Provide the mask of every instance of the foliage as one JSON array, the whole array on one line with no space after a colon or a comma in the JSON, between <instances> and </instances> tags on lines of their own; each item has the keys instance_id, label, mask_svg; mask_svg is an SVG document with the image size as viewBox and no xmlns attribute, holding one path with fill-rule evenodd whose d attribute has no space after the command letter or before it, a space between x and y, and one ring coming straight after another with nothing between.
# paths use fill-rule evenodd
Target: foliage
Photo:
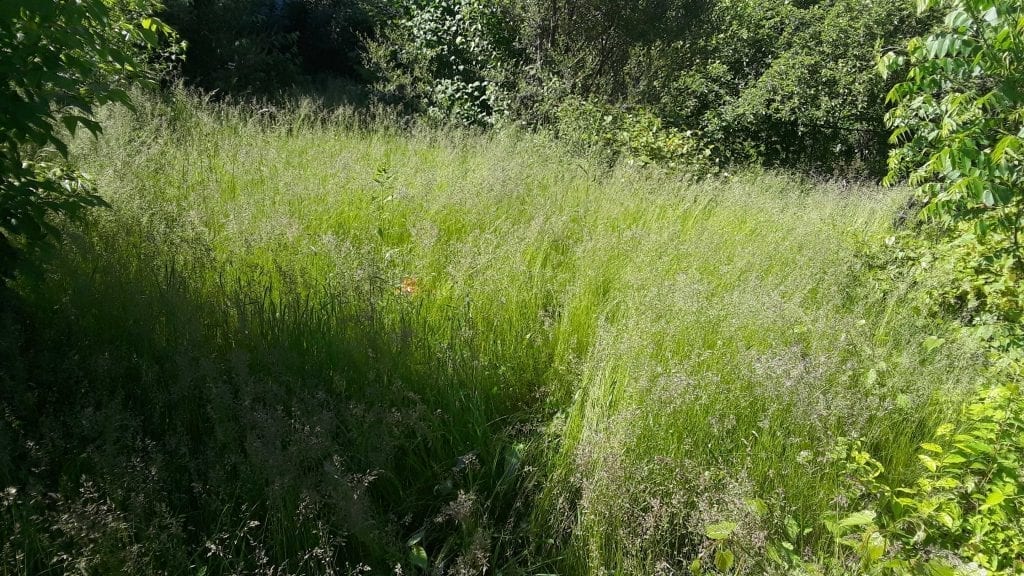
<instances>
[{"instance_id":1,"label":"foliage","mask_svg":"<svg viewBox=\"0 0 1024 576\"><path fill-rule=\"evenodd\" d=\"M569 94L607 104L644 107L666 123L684 130L698 130L723 162L740 163L759 162L811 169L834 169L854 161L877 173L886 152L883 121L885 82L874 74L872 63L879 43L893 44L925 29L929 20L915 17L912 8L902 0L864 3L858 0L832 0L824 2L754 1L745 0L630 2L598 0L583 2L520 2L525 22L521 43L531 56L519 92L544 94L552 82ZM561 102L565 95L555 92L517 112L531 120L543 115L545 98Z\"/></svg>"},{"instance_id":2,"label":"foliage","mask_svg":"<svg viewBox=\"0 0 1024 576\"><path fill-rule=\"evenodd\" d=\"M29 0L9 0L0 7L0 74L5 80L0 89L0 273L7 271L2 258L13 256L14 242L39 240L56 230L47 219L53 216L76 216L83 208L103 203L79 174L60 163L68 154L64 130L73 135L80 126L96 136L102 129L93 116L97 106L108 103L130 103L125 88L134 81L149 79L147 55L171 30L151 14L160 6L147 0L97 0L40 2Z\"/></svg>"},{"instance_id":3,"label":"foliage","mask_svg":"<svg viewBox=\"0 0 1024 576\"><path fill-rule=\"evenodd\" d=\"M981 567L994 573L1017 574L1024 569L1024 501L1020 493L1024 480L1024 404L1018 385L1010 384L985 389L966 407L959 426L949 424L939 427L933 442L923 444L919 458L927 471L913 485L893 489L867 478L870 492L882 495L880 509L885 510L883 530L891 540L902 544L901 551L886 566L902 573L911 573L922 567L970 572L970 566ZM959 560L928 554L929 548L955 552Z\"/></svg>"},{"instance_id":4,"label":"foliage","mask_svg":"<svg viewBox=\"0 0 1024 576\"><path fill-rule=\"evenodd\" d=\"M280 15L284 22L285 29L296 34L297 55L306 74L319 75L328 74L341 76L365 82L369 80L361 62L366 47L365 39L373 37L377 27L391 21L396 15L395 3L387 0L281 0L283 9Z\"/></svg>"},{"instance_id":5,"label":"foliage","mask_svg":"<svg viewBox=\"0 0 1024 576\"><path fill-rule=\"evenodd\" d=\"M377 90L386 101L408 104L431 117L468 125L491 125L503 114L515 59L512 14L507 3L482 0L405 0L402 6L402 16L381 32L381 38L369 46L368 63L378 76Z\"/></svg>"},{"instance_id":6,"label":"foliage","mask_svg":"<svg viewBox=\"0 0 1024 576\"><path fill-rule=\"evenodd\" d=\"M1020 87L1021 51L1020 5L1016 2L950 0L941 2L919 2L921 9L941 7L948 11L942 27L932 35L910 41L906 53L890 52L879 61L880 68L888 74L909 64L906 80L896 85L888 97L895 105L886 118L893 131L892 142L899 145L890 155L890 182L907 175L923 205L922 216L944 228L945 235L931 257L948 264L953 272L949 286L939 295L941 300L960 307L970 325L1006 328L1002 337L1013 339L1020 345L1022 304L1017 288L1024 264L1020 243L1022 208L1022 148L1024 96Z\"/></svg>"},{"instance_id":7,"label":"foliage","mask_svg":"<svg viewBox=\"0 0 1024 576\"><path fill-rule=\"evenodd\" d=\"M1007 382L985 386L956 422L940 426L933 440L921 445L922 475L909 486L879 480L882 465L863 452L852 453L862 495L878 499L879 529L891 546L884 558L871 559L874 573L1015 574L1024 570L1024 510L1019 492L1024 483L1024 400L1019 388L1022 347L1020 273L1024 269L1019 241L1022 200L1020 173L1021 98L1020 3L1014 2L960 0L921 0L919 10L945 9L944 24L928 37L911 39L905 52L889 52L879 60L879 70L889 75L910 65L905 80L894 86L888 97L895 106L886 116L896 148L889 157L889 182L907 177L916 190L921 213L927 224L894 236L889 243L896 261L925 287L924 307L939 316L958 318L963 332L986 343L995 364L991 380ZM933 349L943 346L945 339L932 336L923 344Z\"/></svg>"},{"instance_id":8,"label":"foliage","mask_svg":"<svg viewBox=\"0 0 1024 576\"><path fill-rule=\"evenodd\" d=\"M688 37L703 17L710 2L699 0L518 0L517 7L522 16L521 41L534 73L547 73L546 82L556 78L574 95L607 103L636 102L637 88L651 88L650 81L655 80L655 74L665 71L665 48L675 42Z\"/></svg>"},{"instance_id":9,"label":"foliage","mask_svg":"<svg viewBox=\"0 0 1024 576\"><path fill-rule=\"evenodd\" d=\"M404 17L382 24L381 35L368 54L369 65L379 74L378 91L391 101L410 105L413 110L454 117L461 122L488 124L503 114L530 127L553 125L569 103L637 109L680 132L698 132L720 164L764 163L818 171L881 173L887 151L883 97L892 84L876 75L873 64L879 45L892 46L926 30L934 19L917 15L905 0L808 2L735 0L679 0L632 2L613 0L513 0L475 5L467 0L409 1L404 4ZM601 139L616 140L610 133Z\"/></svg>"},{"instance_id":10,"label":"foliage","mask_svg":"<svg viewBox=\"0 0 1024 576\"><path fill-rule=\"evenodd\" d=\"M877 501L878 521L868 526L878 545L869 553L857 551L864 569L876 574L1016 574L1024 570L1024 513L1020 491L1024 483L1024 399L1019 388L1022 345L1020 275L1023 268L1019 242L1021 210L1020 150L1022 97L1020 87L1022 22L1019 2L959 0L921 0L919 10L946 9L943 25L928 37L910 39L906 52L889 52L879 60L879 70L888 75L909 65L906 79L892 88L888 98L895 106L885 118L893 130L892 143L900 145L889 155L890 183L906 176L916 188L918 206L926 224L893 236L888 243L896 267L908 272L922 288L921 308L936 316L959 319L959 332L986 343L994 366L989 382L956 421L940 426L932 441L921 444L922 475L909 485L880 479L884 467L859 448L851 451L851 469L857 479L852 496ZM944 346L947 340L933 335L922 344L931 350Z\"/></svg>"},{"instance_id":11,"label":"foliage","mask_svg":"<svg viewBox=\"0 0 1024 576\"><path fill-rule=\"evenodd\" d=\"M816 169L839 169L844 164L854 162L870 171L878 172L886 152L883 116L886 85L871 67L878 44L893 45L924 29L928 21L916 17L906 1L833 0L822 2L723 0L712 3L706 16L702 18L692 39L683 39L671 47L671 76L647 81L649 99L657 103L660 115L703 132L719 153L734 162L754 161Z\"/></svg>"},{"instance_id":12,"label":"foliage","mask_svg":"<svg viewBox=\"0 0 1024 576\"><path fill-rule=\"evenodd\" d=\"M674 170L685 170L692 173L706 174L711 171L710 149L702 148L699 136L691 131L684 131L664 125L660 118L645 109L631 110L568 97L558 108L556 125L559 138L587 150L594 148L615 153L630 162L646 165L652 164Z\"/></svg>"},{"instance_id":13,"label":"foliage","mask_svg":"<svg viewBox=\"0 0 1024 576\"><path fill-rule=\"evenodd\" d=\"M827 518L823 521L835 538L838 554L820 564L804 562L788 543L772 556L787 566L813 570L822 565L856 570L862 574L894 575L927 574L958 576L985 574L1019 574L1024 567L1024 501L1020 496L1024 454L1024 400L1016 383L983 388L954 421L940 425L931 440L920 445L921 475L910 485L884 480L885 467L856 442L844 453L848 466L845 496L870 507L838 521Z\"/></svg>"},{"instance_id":14,"label":"foliage","mask_svg":"<svg viewBox=\"0 0 1024 576\"><path fill-rule=\"evenodd\" d=\"M313 85L313 80L325 77L361 82L368 81L362 62L366 39L373 36L375 29L394 17L393 3L383 0L169 0L166 19L188 43L188 56L183 71L186 81L207 90L237 95L271 96L294 85Z\"/></svg>"},{"instance_id":15,"label":"foliage","mask_svg":"<svg viewBox=\"0 0 1024 576\"><path fill-rule=\"evenodd\" d=\"M287 29L283 16L283 3L278 0L170 0L167 4L166 19L187 43L187 57L181 71L188 82L206 89L241 94L268 93L288 87L298 81L301 73L301 63L297 51L298 34Z\"/></svg>"},{"instance_id":16,"label":"foliage","mask_svg":"<svg viewBox=\"0 0 1024 576\"><path fill-rule=\"evenodd\" d=\"M830 539L805 528L832 509L844 462L829 458L837 435L861 437L896 478L917 470L916 451L976 378L977 360L969 348L950 341L939 355L919 347L919 335L929 322L901 291L878 292L859 263L858 245L883 237L901 192L865 186L814 185L783 175L752 172L698 182L626 162L610 165L569 153L546 135L515 131L444 130L372 124L351 110L234 106L179 95L168 101L135 97L137 113L108 108L99 119L106 129L101 140L76 139L72 155L115 208L72 225L42 277L19 276L0 306L0 571L205 574L396 573L481 574L684 574L697 558L703 571L764 574L768 542L788 531L787 516L799 526L797 552L830 550Z\"/></svg>"}]
</instances>

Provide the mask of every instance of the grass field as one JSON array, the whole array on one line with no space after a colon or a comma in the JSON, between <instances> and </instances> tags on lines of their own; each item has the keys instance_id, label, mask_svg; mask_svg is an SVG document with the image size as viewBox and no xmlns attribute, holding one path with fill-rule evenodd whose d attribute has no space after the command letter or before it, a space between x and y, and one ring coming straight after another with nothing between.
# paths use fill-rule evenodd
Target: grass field
<instances>
[{"instance_id":1,"label":"grass field","mask_svg":"<svg viewBox=\"0 0 1024 576\"><path fill-rule=\"evenodd\" d=\"M798 525L800 549L811 557L834 554L815 527L823 515L857 510L840 496L845 464L835 456L839 438L861 439L894 478L911 479L917 471L916 448L973 388L980 364L975 352L952 341L935 351L921 345L935 327L916 307L912 287L880 281L862 253L881 244L906 193L872 186L815 184L777 173L750 172L701 182L570 154L545 137L510 131L487 133L387 128L344 111L328 117L308 105L282 112L205 104L181 96L167 104L144 100L138 113L105 111L106 137L76 142L75 157L111 205L70 230L45 269L22 276L4 316L0 352L13 359L0 367L0 482L11 488L1 502L3 573L45 573L77 566L92 573L265 574L390 573L577 575L679 573L708 546L704 530L719 521L737 522L738 572L765 573L764 544Z\"/></svg>"}]
</instances>

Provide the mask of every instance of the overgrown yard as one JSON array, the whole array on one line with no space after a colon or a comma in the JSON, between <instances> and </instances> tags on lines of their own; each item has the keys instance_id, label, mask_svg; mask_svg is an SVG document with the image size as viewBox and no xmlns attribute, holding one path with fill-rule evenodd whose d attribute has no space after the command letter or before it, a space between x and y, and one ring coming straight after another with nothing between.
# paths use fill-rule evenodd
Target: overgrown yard
<instances>
[{"instance_id":1,"label":"overgrown yard","mask_svg":"<svg viewBox=\"0 0 1024 576\"><path fill-rule=\"evenodd\" d=\"M768 543L786 541L807 558L838 556L820 521L860 510L848 484L844 438L868 448L897 485L919 475L918 449L976 388L981 354L951 336L940 346L923 344L935 329L908 281L869 267L908 191L812 183L773 173L749 172L692 182L651 170L572 156L543 136L514 132L401 130L300 106L286 112L215 105L180 96L162 104L143 99L138 113L106 109L106 136L76 141L73 157L111 204L65 234L62 249L11 285L0 338L0 478L0 518L6 523L0 563L34 573L77 567L88 573L279 573L624 574L683 573L697 557L712 562L715 527L727 526L734 571L772 572Z\"/></svg>"}]
</instances>

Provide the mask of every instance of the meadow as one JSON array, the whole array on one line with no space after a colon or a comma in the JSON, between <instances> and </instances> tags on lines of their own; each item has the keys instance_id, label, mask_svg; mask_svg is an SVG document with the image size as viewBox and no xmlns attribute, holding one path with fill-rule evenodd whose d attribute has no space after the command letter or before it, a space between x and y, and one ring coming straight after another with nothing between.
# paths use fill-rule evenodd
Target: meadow
<instances>
[{"instance_id":1,"label":"meadow","mask_svg":"<svg viewBox=\"0 0 1024 576\"><path fill-rule=\"evenodd\" d=\"M939 326L920 306L915 285L873 263L909 191L863 184L831 183L755 169L699 180L573 151L540 133L428 128L299 103L286 107L217 104L180 94L165 99L137 98L137 112L110 107L100 113L105 135L75 140L72 161L92 177L110 208L95 209L84 223L65 223L61 246L12 282L0 320L0 445L0 516L11 528L0 545L1 573L332 574L678 574L711 551L708 528L735 522L736 573L771 573L765 544L786 536L809 559L839 555L820 529L821 518L857 511L861 503L849 500L843 446L857 440L879 459L895 484L919 474L917 450L977 387L982 359L978 349L949 335L941 348L923 344Z\"/></svg>"}]
</instances>

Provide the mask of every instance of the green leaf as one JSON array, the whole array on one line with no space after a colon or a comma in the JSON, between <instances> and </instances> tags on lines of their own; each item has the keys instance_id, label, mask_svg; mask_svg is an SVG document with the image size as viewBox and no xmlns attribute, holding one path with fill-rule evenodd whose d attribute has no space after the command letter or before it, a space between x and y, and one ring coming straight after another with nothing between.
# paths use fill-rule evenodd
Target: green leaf
<instances>
[{"instance_id":1,"label":"green leaf","mask_svg":"<svg viewBox=\"0 0 1024 576\"><path fill-rule=\"evenodd\" d=\"M987 497L981 509L987 509L1001 504L1006 498L1006 494L997 487L994 487Z\"/></svg>"},{"instance_id":2,"label":"green leaf","mask_svg":"<svg viewBox=\"0 0 1024 576\"><path fill-rule=\"evenodd\" d=\"M844 528L865 525L872 523L876 517L876 513L871 510L864 510L854 513L839 521L838 526Z\"/></svg>"},{"instance_id":3,"label":"green leaf","mask_svg":"<svg viewBox=\"0 0 1024 576\"><path fill-rule=\"evenodd\" d=\"M766 515L769 511L767 504L762 500L757 498L753 498L745 501L747 505L756 515L760 517Z\"/></svg>"},{"instance_id":4,"label":"green leaf","mask_svg":"<svg viewBox=\"0 0 1024 576\"><path fill-rule=\"evenodd\" d=\"M715 559L715 567L720 572L727 572L731 570L734 564L735 557L732 551L728 549L721 549L716 552Z\"/></svg>"},{"instance_id":5,"label":"green leaf","mask_svg":"<svg viewBox=\"0 0 1024 576\"><path fill-rule=\"evenodd\" d=\"M784 520L784 527L786 534L791 541L796 541L800 534L800 528L796 521L792 517L787 515Z\"/></svg>"},{"instance_id":6,"label":"green leaf","mask_svg":"<svg viewBox=\"0 0 1024 576\"><path fill-rule=\"evenodd\" d=\"M1008 151L1018 151L1020 147L1020 140L1016 135L1009 134L1001 138L993 150L992 155L993 161L997 162L1001 161L1004 155Z\"/></svg>"},{"instance_id":7,"label":"green leaf","mask_svg":"<svg viewBox=\"0 0 1024 576\"><path fill-rule=\"evenodd\" d=\"M882 557L885 552L887 543L884 537L875 529L869 534L865 540L862 552L866 563L873 563Z\"/></svg>"},{"instance_id":8,"label":"green leaf","mask_svg":"<svg viewBox=\"0 0 1024 576\"><path fill-rule=\"evenodd\" d=\"M928 352L930 352L941 346L945 343L945 339L939 337L933 336L928 336L923 343L924 349Z\"/></svg>"},{"instance_id":9,"label":"green leaf","mask_svg":"<svg viewBox=\"0 0 1024 576\"><path fill-rule=\"evenodd\" d=\"M61 122L72 136L74 136L76 132L77 124L77 116L65 116L61 118Z\"/></svg>"},{"instance_id":10,"label":"green leaf","mask_svg":"<svg viewBox=\"0 0 1024 576\"><path fill-rule=\"evenodd\" d=\"M712 540L723 540L729 538L738 526L738 524L734 522L729 522L725 521L710 525L705 530L705 535Z\"/></svg>"},{"instance_id":11,"label":"green leaf","mask_svg":"<svg viewBox=\"0 0 1024 576\"><path fill-rule=\"evenodd\" d=\"M973 21L969 14L964 10L959 8L949 13L946 17L945 22L947 26L953 29L965 28L969 26Z\"/></svg>"},{"instance_id":12,"label":"green leaf","mask_svg":"<svg viewBox=\"0 0 1024 576\"><path fill-rule=\"evenodd\" d=\"M938 469L938 463L934 460L928 456L923 454L919 454L918 457L919 459L925 466L929 471L934 472Z\"/></svg>"},{"instance_id":13,"label":"green leaf","mask_svg":"<svg viewBox=\"0 0 1024 576\"><path fill-rule=\"evenodd\" d=\"M425 571L429 570L429 560L425 550L422 546L416 545L411 547L408 556L409 563Z\"/></svg>"},{"instance_id":14,"label":"green leaf","mask_svg":"<svg viewBox=\"0 0 1024 576\"><path fill-rule=\"evenodd\" d=\"M956 576L956 570L943 561L938 559L932 559L925 564L925 571L928 576Z\"/></svg>"}]
</instances>

